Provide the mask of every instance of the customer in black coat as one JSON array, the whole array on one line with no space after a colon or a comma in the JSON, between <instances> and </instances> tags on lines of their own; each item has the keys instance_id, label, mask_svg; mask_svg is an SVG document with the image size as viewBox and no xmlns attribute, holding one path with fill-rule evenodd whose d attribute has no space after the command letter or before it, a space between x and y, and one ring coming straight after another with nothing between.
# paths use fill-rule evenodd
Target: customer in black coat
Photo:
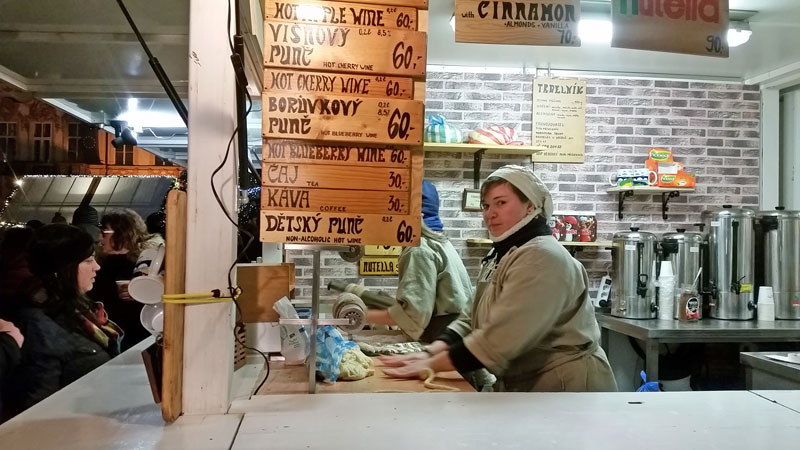
<instances>
[{"instance_id":1,"label":"customer in black coat","mask_svg":"<svg viewBox=\"0 0 800 450\"><path fill-rule=\"evenodd\" d=\"M20 358L20 348L24 340L22 335L17 327L13 323L0 319L0 388L6 384L4 382L6 374L12 372L19 362ZM0 396L0 410L2 410L2 396Z\"/></svg>"},{"instance_id":2,"label":"customer in black coat","mask_svg":"<svg viewBox=\"0 0 800 450\"><path fill-rule=\"evenodd\" d=\"M91 236L76 227L64 224L50 224L39 229L30 248L29 257L33 274L43 286L29 298L27 304L14 312L13 318L27 340L21 350L21 360L17 370L7 379L5 393L5 416L9 417L35 404L104 363L118 353L122 332L113 322L109 321L101 303L93 303L84 295L92 286L99 267L94 258L94 241Z\"/></svg>"}]
</instances>

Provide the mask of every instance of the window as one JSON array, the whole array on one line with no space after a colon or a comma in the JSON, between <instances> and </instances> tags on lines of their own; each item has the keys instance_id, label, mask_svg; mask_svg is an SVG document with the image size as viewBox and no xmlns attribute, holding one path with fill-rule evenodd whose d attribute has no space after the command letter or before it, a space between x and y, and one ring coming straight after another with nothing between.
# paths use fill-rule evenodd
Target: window
<instances>
[{"instance_id":1,"label":"window","mask_svg":"<svg viewBox=\"0 0 800 450\"><path fill-rule=\"evenodd\" d=\"M41 162L49 162L51 154L52 134L52 123L38 122L33 125L34 126L33 147L34 161Z\"/></svg>"},{"instance_id":2,"label":"window","mask_svg":"<svg viewBox=\"0 0 800 450\"><path fill-rule=\"evenodd\" d=\"M0 153L5 153L7 161L12 161L16 159L17 129L16 123L12 122L0 122Z\"/></svg>"},{"instance_id":3,"label":"window","mask_svg":"<svg viewBox=\"0 0 800 450\"><path fill-rule=\"evenodd\" d=\"M123 145L116 149L115 165L133 165L134 146L130 145Z\"/></svg>"},{"instance_id":4,"label":"window","mask_svg":"<svg viewBox=\"0 0 800 450\"><path fill-rule=\"evenodd\" d=\"M67 161L72 162L76 162L78 159L79 148L81 137L81 130L80 123L74 122L68 124L68 134Z\"/></svg>"}]
</instances>

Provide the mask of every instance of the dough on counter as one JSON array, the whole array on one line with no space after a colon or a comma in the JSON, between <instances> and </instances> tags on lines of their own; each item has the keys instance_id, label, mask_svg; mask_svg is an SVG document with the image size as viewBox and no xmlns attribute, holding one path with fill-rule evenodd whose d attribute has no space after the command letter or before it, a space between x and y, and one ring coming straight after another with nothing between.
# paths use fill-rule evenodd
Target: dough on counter
<instances>
[{"instance_id":1,"label":"dough on counter","mask_svg":"<svg viewBox=\"0 0 800 450\"><path fill-rule=\"evenodd\" d=\"M347 380L351 381L363 379L374 374L374 370L372 367L372 363L371 359L362 353L359 348L352 348L343 354L339 369L339 375L338 380Z\"/></svg>"}]
</instances>

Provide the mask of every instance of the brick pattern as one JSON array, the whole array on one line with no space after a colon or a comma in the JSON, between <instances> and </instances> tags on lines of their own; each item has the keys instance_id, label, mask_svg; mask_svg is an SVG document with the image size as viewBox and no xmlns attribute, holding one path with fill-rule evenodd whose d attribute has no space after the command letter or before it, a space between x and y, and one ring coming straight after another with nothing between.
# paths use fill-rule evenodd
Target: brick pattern
<instances>
[{"instance_id":1,"label":"brick pattern","mask_svg":"<svg viewBox=\"0 0 800 450\"><path fill-rule=\"evenodd\" d=\"M691 229L693 224L701 221L701 212L725 203L757 209L759 186L760 124L760 95L757 87L739 84L623 78L587 78L586 156L584 164L558 164L536 163L534 169L552 191L556 214L595 214L598 222L598 240L610 240L614 233L636 225L643 230L659 234L681 228ZM531 140L532 74L477 72L451 67L429 70L427 76L426 113L442 114L466 135L470 130L494 124L513 127L527 144ZM441 215L447 233L461 253L471 276L476 277L480 259L488 252L489 246L466 245L466 238L487 236L479 212L461 212L462 190L473 187L473 157L467 153L426 152L424 176L436 185L440 193ZM625 199L623 219L618 219L616 195L607 193L609 175L620 168L643 167L648 148L655 146L670 148L675 158L698 177L697 190L670 200L668 221L661 218L661 195L641 195ZM593 289L611 266L610 251L589 248L578 252L577 257L587 266ZM322 259L321 275L325 286L329 278L358 280L357 265L344 262L333 253L325 253ZM311 256L305 252L289 252L288 259L297 263L298 296L311 296ZM504 155L484 155L480 178L504 164L531 164L528 158ZM363 279L365 285L393 294L397 280L392 277L368 277Z\"/></svg>"}]
</instances>

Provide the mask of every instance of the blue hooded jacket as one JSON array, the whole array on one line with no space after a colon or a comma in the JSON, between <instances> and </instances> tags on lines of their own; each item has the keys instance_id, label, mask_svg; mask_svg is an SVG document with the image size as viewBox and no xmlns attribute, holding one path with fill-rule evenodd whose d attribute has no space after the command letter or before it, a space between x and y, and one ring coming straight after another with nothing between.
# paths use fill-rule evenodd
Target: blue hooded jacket
<instances>
[{"instance_id":1,"label":"blue hooded jacket","mask_svg":"<svg viewBox=\"0 0 800 450\"><path fill-rule=\"evenodd\" d=\"M423 220L426 225L432 230L437 231L443 231L443 225L439 217L439 200L438 193L434 185L430 182L426 180L423 180L422 189L422 203L421 207Z\"/></svg>"}]
</instances>

